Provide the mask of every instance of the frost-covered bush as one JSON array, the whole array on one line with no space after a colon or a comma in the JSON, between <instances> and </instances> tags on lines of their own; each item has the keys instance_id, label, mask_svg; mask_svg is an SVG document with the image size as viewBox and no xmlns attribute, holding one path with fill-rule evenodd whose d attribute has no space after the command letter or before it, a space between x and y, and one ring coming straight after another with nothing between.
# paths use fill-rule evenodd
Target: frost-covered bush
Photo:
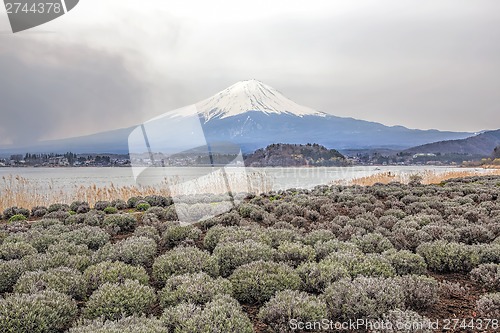
<instances>
[{"instance_id":1,"label":"frost-covered bush","mask_svg":"<svg viewBox=\"0 0 500 333\"><path fill-rule=\"evenodd\" d=\"M341 263L349 272L352 277L355 277L360 275L369 276L376 276L389 277L395 275L395 270L387 259L381 255L377 254L369 254L365 255L351 252L340 251L331 254L323 260Z\"/></svg>"},{"instance_id":2,"label":"frost-covered bush","mask_svg":"<svg viewBox=\"0 0 500 333\"><path fill-rule=\"evenodd\" d=\"M334 240L336 237L334 233L332 231L323 229L317 229L319 230L314 230L306 234L303 239L304 244L310 245L313 246L317 243L320 242L326 242L332 240Z\"/></svg>"},{"instance_id":3,"label":"frost-covered bush","mask_svg":"<svg viewBox=\"0 0 500 333\"><path fill-rule=\"evenodd\" d=\"M130 265L119 261L114 262L106 261L88 267L84 272L83 277L88 288L91 292L97 289L105 283L123 283L126 279L135 280L146 286L149 282L149 277L146 271L143 267Z\"/></svg>"},{"instance_id":4,"label":"frost-covered bush","mask_svg":"<svg viewBox=\"0 0 500 333\"><path fill-rule=\"evenodd\" d=\"M116 321L98 319L91 321L85 321L80 325L72 328L67 332L72 333L169 333L168 329L164 327L161 320L154 318L149 318L145 316L129 316Z\"/></svg>"},{"instance_id":5,"label":"frost-covered bush","mask_svg":"<svg viewBox=\"0 0 500 333\"><path fill-rule=\"evenodd\" d=\"M401 277L397 277L393 279L395 285L398 285L403 290L404 296L404 302L406 307L415 310L425 309L432 305L438 301L439 285L437 281L433 278L419 275L406 275Z\"/></svg>"},{"instance_id":6,"label":"frost-covered bush","mask_svg":"<svg viewBox=\"0 0 500 333\"><path fill-rule=\"evenodd\" d=\"M22 241L13 243L9 242L1 244L0 247L0 260L7 260L20 259L27 255L34 254L38 251L30 244Z\"/></svg>"},{"instance_id":7,"label":"frost-covered bush","mask_svg":"<svg viewBox=\"0 0 500 333\"><path fill-rule=\"evenodd\" d=\"M300 278L294 270L286 264L262 261L257 261L238 267L229 278L233 285L233 292L235 296L240 302L261 304L269 300L276 292L288 289L299 289L301 282Z\"/></svg>"},{"instance_id":8,"label":"frost-covered bush","mask_svg":"<svg viewBox=\"0 0 500 333\"><path fill-rule=\"evenodd\" d=\"M146 237L152 239L156 242L160 242L160 235L158 231L155 227L151 226L140 226L135 229L135 230L133 234L134 236L139 237Z\"/></svg>"},{"instance_id":9,"label":"frost-covered bush","mask_svg":"<svg viewBox=\"0 0 500 333\"><path fill-rule=\"evenodd\" d=\"M457 229L456 230L459 235L459 242L467 244L472 244L487 243L494 239L494 235L489 230L484 227L480 225L471 224Z\"/></svg>"},{"instance_id":10,"label":"frost-covered bush","mask_svg":"<svg viewBox=\"0 0 500 333\"><path fill-rule=\"evenodd\" d=\"M81 244L86 245L89 249L96 250L108 243L110 238L109 234L104 231L98 227L84 226L74 230L63 234L60 239L62 240L79 245Z\"/></svg>"},{"instance_id":11,"label":"frost-covered bush","mask_svg":"<svg viewBox=\"0 0 500 333\"><path fill-rule=\"evenodd\" d=\"M429 235L432 241L439 240L443 240L451 242L458 241L460 236L456 229L453 226L445 224L431 224L424 226L421 230Z\"/></svg>"},{"instance_id":12,"label":"frost-covered bush","mask_svg":"<svg viewBox=\"0 0 500 333\"><path fill-rule=\"evenodd\" d=\"M11 221L10 220L11 218L17 215L21 215L25 217L25 218L29 218L30 216L30 212L28 209L16 207L12 207L5 209L3 212L3 219Z\"/></svg>"},{"instance_id":13,"label":"frost-covered bush","mask_svg":"<svg viewBox=\"0 0 500 333\"><path fill-rule=\"evenodd\" d=\"M500 264L481 264L470 272L470 276L473 281L485 288L489 290L496 291L500 291Z\"/></svg>"},{"instance_id":14,"label":"frost-covered bush","mask_svg":"<svg viewBox=\"0 0 500 333\"><path fill-rule=\"evenodd\" d=\"M47 333L62 332L69 327L71 323L77 315L77 307L75 302L67 295L52 290L49 290L38 293L32 294L15 294L8 296L4 299L0 299L0 332L14 332Z\"/></svg>"},{"instance_id":15,"label":"frost-covered bush","mask_svg":"<svg viewBox=\"0 0 500 333\"><path fill-rule=\"evenodd\" d=\"M253 333L253 324L243 311L239 303L228 295L219 295L212 301L206 304L203 310L194 304L184 303L174 307L167 308L162 316L162 320L164 324L169 330L169 332L182 332L203 333L230 332Z\"/></svg>"},{"instance_id":16,"label":"frost-covered bush","mask_svg":"<svg viewBox=\"0 0 500 333\"><path fill-rule=\"evenodd\" d=\"M385 251L393 248L392 243L387 238L380 234L376 233L372 233L361 236L356 236L351 239L352 244L353 243L361 250L365 253L381 253Z\"/></svg>"},{"instance_id":17,"label":"frost-covered bush","mask_svg":"<svg viewBox=\"0 0 500 333\"><path fill-rule=\"evenodd\" d=\"M50 212L45 215L44 218L51 219L57 219L63 222L71 215L68 211L61 210L57 210L57 211Z\"/></svg>"},{"instance_id":18,"label":"frost-covered bush","mask_svg":"<svg viewBox=\"0 0 500 333\"><path fill-rule=\"evenodd\" d=\"M373 319L377 318L388 311L404 307L404 292L399 285L393 283L392 278L370 277L358 277L353 280L347 279L342 279L331 284L324 292L323 297L327 305L328 311L332 319L342 320Z\"/></svg>"},{"instance_id":19,"label":"frost-covered bush","mask_svg":"<svg viewBox=\"0 0 500 333\"><path fill-rule=\"evenodd\" d=\"M156 296L153 288L146 286L135 280L126 280L122 283L106 283L99 287L90 297L85 306L84 315L86 318L93 319L102 317L106 319L116 320L126 316L146 314L150 313L152 307L156 301Z\"/></svg>"},{"instance_id":20,"label":"frost-covered bush","mask_svg":"<svg viewBox=\"0 0 500 333\"><path fill-rule=\"evenodd\" d=\"M70 210L75 212L78 213L86 213L90 211L90 207L88 203L89 202L79 201L73 201L70 206Z\"/></svg>"},{"instance_id":21,"label":"frost-covered bush","mask_svg":"<svg viewBox=\"0 0 500 333\"><path fill-rule=\"evenodd\" d=\"M349 271L341 263L325 260L318 263L314 262L307 262L297 267L296 271L303 283L303 290L316 293L323 292L328 285L340 279L350 277Z\"/></svg>"},{"instance_id":22,"label":"frost-covered bush","mask_svg":"<svg viewBox=\"0 0 500 333\"><path fill-rule=\"evenodd\" d=\"M166 229L162 236L161 241L164 246L169 249L173 248L178 245L184 242L191 243L199 239L202 233L200 229L191 225L183 226L173 226Z\"/></svg>"},{"instance_id":23,"label":"frost-covered bush","mask_svg":"<svg viewBox=\"0 0 500 333\"><path fill-rule=\"evenodd\" d=\"M44 229L52 228L50 227L57 225L61 225L62 223L60 220L56 219L47 219L45 218L38 221L31 223L31 228L40 230L42 233ZM56 228L58 227L53 227Z\"/></svg>"},{"instance_id":24,"label":"frost-covered bush","mask_svg":"<svg viewBox=\"0 0 500 333\"><path fill-rule=\"evenodd\" d=\"M149 205L153 207L156 206L161 207L165 207L169 206L173 204L173 202L172 198L158 195L149 195L144 198L144 202L145 200Z\"/></svg>"},{"instance_id":25,"label":"frost-covered bush","mask_svg":"<svg viewBox=\"0 0 500 333\"><path fill-rule=\"evenodd\" d=\"M43 206L36 206L32 208L31 213L32 216L38 218L42 217L48 213L48 211L47 207Z\"/></svg>"},{"instance_id":26,"label":"frost-covered bush","mask_svg":"<svg viewBox=\"0 0 500 333\"><path fill-rule=\"evenodd\" d=\"M327 318L327 311L326 304L318 297L299 291L286 290L277 293L259 310L259 319L276 332L293 332L294 328L290 326L293 321L298 322L312 322L321 320Z\"/></svg>"},{"instance_id":27,"label":"frost-covered bush","mask_svg":"<svg viewBox=\"0 0 500 333\"><path fill-rule=\"evenodd\" d=\"M469 245L458 243L451 243L444 241L434 241L436 242L424 243L417 248L417 253L422 256L425 260L429 269L439 272L468 272L480 263L480 258L478 248Z\"/></svg>"},{"instance_id":28,"label":"frost-covered bush","mask_svg":"<svg viewBox=\"0 0 500 333\"><path fill-rule=\"evenodd\" d=\"M20 293L34 293L49 289L68 295L76 299L82 299L85 297L87 290L82 274L77 270L65 267L60 267L42 271L25 272L18 280L14 288L14 291Z\"/></svg>"},{"instance_id":29,"label":"frost-covered bush","mask_svg":"<svg viewBox=\"0 0 500 333\"><path fill-rule=\"evenodd\" d=\"M118 209L119 210L123 210L128 208L128 204L123 200L119 199L116 199L111 202L111 206L112 206Z\"/></svg>"},{"instance_id":30,"label":"frost-covered bush","mask_svg":"<svg viewBox=\"0 0 500 333\"><path fill-rule=\"evenodd\" d=\"M48 212L50 213L58 211L69 211L70 209L69 205L61 203L53 203L55 204L51 204L48 208Z\"/></svg>"},{"instance_id":31,"label":"frost-covered bush","mask_svg":"<svg viewBox=\"0 0 500 333\"><path fill-rule=\"evenodd\" d=\"M154 258L157 252L157 246L155 241L149 238L132 236L114 244L109 243L98 250L95 254L95 260L100 261L105 261L107 260L114 261L118 260L128 264L148 266L152 264Z\"/></svg>"},{"instance_id":32,"label":"frost-covered bush","mask_svg":"<svg viewBox=\"0 0 500 333\"><path fill-rule=\"evenodd\" d=\"M475 249L479 252L480 262L481 263L495 263L500 264L500 244L494 243L490 243L492 244L481 244L476 246Z\"/></svg>"},{"instance_id":33,"label":"frost-covered bush","mask_svg":"<svg viewBox=\"0 0 500 333\"><path fill-rule=\"evenodd\" d=\"M81 254L75 255L70 255L64 252L56 252L54 253L40 253L26 256L22 260L25 266L27 271L46 270L59 267L64 267L73 268L80 271L84 271L91 263L91 259L89 256Z\"/></svg>"},{"instance_id":34,"label":"frost-covered bush","mask_svg":"<svg viewBox=\"0 0 500 333\"><path fill-rule=\"evenodd\" d=\"M397 249L401 249L413 251L422 243L431 241L431 237L425 232L412 227L401 227L393 230L390 239L392 243Z\"/></svg>"},{"instance_id":35,"label":"frost-covered bush","mask_svg":"<svg viewBox=\"0 0 500 333\"><path fill-rule=\"evenodd\" d=\"M393 250L390 250L383 253L383 256L388 259L390 263L394 268L396 270L396 274L401 275L414 274L421 275L426 274L427 266L424 259L419 255L406 250L397 251Z\"/></svg>"},{"instance_id":36,"label":"frost-covered bush","mask_svg":"<svg viewBox=\"0 0 500 333\"><path fill-rule=\"evenodd\" d=\"M214 250L218 243L222 241L227 242L242 242L250 239L259 242L270 245L273 243L269 235L267 235L267 229L256 228L250 227L251 228L237 227L228 227L216 226L209 229L205 236L204 241L204 246L207 250L212 251Z\"/></svg>"},{"instance_id":37,"label":"frost-covered bush","mask_svg":"<svg viewBox=\"0 0 500 333\"><path fill-rule=\"evenodd\" d=\"M497 320L500 316L500 292L495 292L497 293L492 293L481 296L477 303L477 310L479 314L480 318L487 318L491 319L496 318Z\"/></svg>"},{"instance_id":38,"label":"frost-covered bush","mask_svg":"<svg viewBox=\"0 0 500 333\"><path fill-rule=\"evenodd\" d=\"M165 209L161 207L154 206L150 208L149 208L146 213L148 214L152 214L157 218L160 220L166 220L166 211Z\"/></svg>"},{"instance_id":39,"label":"frost-covered bush","mask_svg":"<svg viewBox=\"0 0 500 333\"><path fill-rule=\"evenodd\" d=\"M219 270L217 259L206 252L194 247L177 247L156 258L153 265L153 276L156 282L163 286L170 277L174 275L180 275L188 273L204 272L213 277L217 277Z\"/></svg>"},{"instance_id":40,"label":"frost-covered bush","mask_svg":"<svg viewBox=\"0 0 500 333\"><path fill-rule=\"evenodd\" d=\"M110 215L105 218L103 222L103 226L107 229L115 233L120 233L129 232L134 230L137 223L137 219L133 216L128 214L113 214L115 215Z\"/></svg>"},{"instance_id":41,"label":"frost-covered bush","mask_svg":"<svg viewBox=\"0 0 500 333\"><path fill-rule=\"evenodd\" d=\"M373 333L416 333L414 332L423 333L431 333L435 331L432 327L431 320L428 318L422 316L416 312L409 310L404 310L396 309L390 311L382 316L382 321L387 324L379 330L374 330Z\"/></svg>"},{"instance_id":42,"label":"frost-covered bush","mask_svg":"<svg viewBox=\"0 0 500 333\"><path fill-rule=\"evenodd\" d=\"M108 207L114 206L108 201L97 201L94 205L94 209L96 210L103 211Z\"/></svg>"},{"instance_id":43,"label":"frost-covered bush","mask_svg":"<svg viewBox=\"0 0 500 333\"><path fill-rule=\"evenodd\" d=\"M284 242L300 242L303 238L300 232L294 229L284 228L279 230L279 225L275 225L271 228L267 228L266 232L266 236L270 238L271 243L270 245L274 248L276 248Z\"/></svg>"},{"instance_id":44,"label":"frost-covered bush","mask_svg":"<svg viewBox=\"0 0 500 333\"><path fill-rule=\"evenodd\" d=\"M311 261L315 261L316 253L313 247L309 245L305 245L302 243L294 242L290 242L284 241L278 248L276 254L276 260L286 263L293 267L297 267L299 265L304 262Z\"/></svg>"},{"instance_id":45,"label":"frost-covered bush","mask_svg":"<svg viewBox=\"0 0 500 333\"><path fill-rule=\"evenodd\" d=\"M218 244L214 250L213 255L217 260L219 266L220 274L225 277L229 276L237 267L254 261L261 260L269 261L272 260L275 252L270 246L259 242L256 242L251 239L243 242L222 242Z\"/></svg>"},{"instance_id":46,"label":"frost-covered bush","mask_svg":"<svg viewBox=\"0 0 500 333\"><path fill-rule=\"evenodd\" d=\"M238 211L240 213L241 217L250 219L254 221L259 222L263 220L264 219L265 211L260 207L252 204L248 204L244 203L239 206Z\"/></svg>"},{"instance_id":47,"label":"frost-covered bush","mask_svg":"<svg viewBox=\"0 0 500 333\"><path fill-rule=\"evenodd\" d=\"M325 242L317 242L314 247L316 252L316 257L318 261L325 258L330 254L338 251L347 252L351 252L361 254L361 252L358 247L354 244L350 242L345 242L337 240L332 240Z\"/></svg>"},{"instance_id":48,"label":"frost-covered bush","mask_svg":"<svg viewBox=\"0 0 500 333\"><path fill-rule=\"evenodd\" d=\"M13 286L14 286L18 279L24 272L26 269L24 263L20 260L12 260L8 261L0 260L0 294L2 293L11 291Z\"/></svg>"},{"instance_id":49,"label":"frost-covered bush","mask_svg":"<svg viewBox=\"0 0 500 333\"><path fill-rule=\"evenodd\" d=\"M202 272L197 273L171 276L166 282L165 287L159 292L159 296L162 307L173 306L185 302L197 304L204 304L214 299L215 296L221 294L232 295L232 286L228 279L218 278L214 279L207 274Z\"/></svg>"}]
</instances>

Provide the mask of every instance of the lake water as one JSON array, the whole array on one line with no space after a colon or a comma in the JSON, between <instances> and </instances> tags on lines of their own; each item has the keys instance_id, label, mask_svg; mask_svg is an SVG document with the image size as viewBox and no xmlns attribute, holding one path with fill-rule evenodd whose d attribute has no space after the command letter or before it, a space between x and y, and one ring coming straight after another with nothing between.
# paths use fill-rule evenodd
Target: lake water
<instances>
[{"instance_id":1,"label":"lake water","mask_svg":"<svg viewBox=\"0 0 500 333\"><path fill-rule=\"evenodd\" d=\"M437 173L443 173L451 171L473 171L482 172L482 169L473 169L431 166L356 166L354 167L287 168L228 168L228 173L234 172L238 173L245 172L253 177L264 178L269 182L268 187L275 190L291 188L311 188L317 185L369 176L374 174L390 172L394 174L408 175L430 171ZM112 185L116 187L136 185L132 168L98 168L86 167L84 168L0 168L0 179L18 176L28 180L30 184L40 190L70 190L80 186L89 186L94 185L101 187ZM142 181L152 185L166 178L175 178L177 182L183 182L205 176L211 173L213 169L206 167L170 167L166 168L150 168L146 176L142 177ZM5 180L0 183L0 193L6 185Z\"/></svg>"}]
</instances>

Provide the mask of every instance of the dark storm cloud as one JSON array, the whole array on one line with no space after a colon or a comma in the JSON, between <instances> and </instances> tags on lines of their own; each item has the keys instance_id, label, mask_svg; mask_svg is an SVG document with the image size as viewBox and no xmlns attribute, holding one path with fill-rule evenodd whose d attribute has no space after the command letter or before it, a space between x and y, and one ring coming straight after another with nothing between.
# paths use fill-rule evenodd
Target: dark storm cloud
<instances>
[{"instance_id":1,"label":"dark storm cloud","mask_svg":"<svg viewBox=\"0 0 500 333\"><path fill-rule=\"evenodd\" d=\"M0 36L0 138L2 143L11 142L15 144L29 144L40 139L64 136L68 137L88 132L93 132L131 125L131 120L126 118L126 114L140 114L144 99L144 89L139 80L127 68L119 55L100 51L84 45L70 44L51 44L39 42L32 38L23 38L1 41L7 37Z\"/></svg>"}]
</instances>

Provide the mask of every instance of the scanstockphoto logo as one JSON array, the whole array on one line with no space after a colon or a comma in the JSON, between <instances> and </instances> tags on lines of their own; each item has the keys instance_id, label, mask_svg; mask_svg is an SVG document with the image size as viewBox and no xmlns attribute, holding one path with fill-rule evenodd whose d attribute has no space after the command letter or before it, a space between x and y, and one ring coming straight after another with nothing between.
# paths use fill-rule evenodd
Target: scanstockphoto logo
<instances>
[{"instance_id":1,"label":"scanstockphoto logo","mask_svg":"<svg viewBox=\"0 0 500 333\"><path fill-rule=\"evenodd\" d=\"M15 33L33 28L44 24L60 17L72 10L78 4L79 0L47 0L43 1L35 0L4 0L4 3L13 33Z\"/></svg>"},{"instance_id":2,"label":"scanstockphoto logo","mask_svg":"<svg viewBox=\"0 0 500 333\"><path fill-rule=\"evenodd\" d=\"M235 207L249 192L249 176L246 171L240 146L231 142L212 142L206 137L203 125L203 120L199 115L196 105L193 105L169 112L148 121L134 129L129 136L128 141L132 170L136 185L155 189L167 187L170 195L173 200L175 210L179 221L184 224L191 224L226 212ZM181 177L176 173L181 169L187 172Z\"/></svg>"}]
</instances>

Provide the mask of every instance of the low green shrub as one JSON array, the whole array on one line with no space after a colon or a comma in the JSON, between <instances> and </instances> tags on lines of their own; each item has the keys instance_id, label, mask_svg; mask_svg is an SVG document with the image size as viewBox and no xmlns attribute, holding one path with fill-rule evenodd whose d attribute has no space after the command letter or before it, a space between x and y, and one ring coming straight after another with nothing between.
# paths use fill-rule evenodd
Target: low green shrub
<instances>
[{"instance_id":1,"label":"low green shrub","mask_svg":"<svg viewBox=\"0 0 500 333\"><path fill-rule=\"evenodd\" d=\"M153 288L146 286L135 280L126 280L122 283L106 283L99 287L90 297L86 304L83 312L85 317L90 319L101 318L113 320L117 320L125 316L149 314L153 305L156 301L156 296Z\"/></svg>"},{"instance_id":2,"label":"low green shrub","mask_svg":"<svg viewBox=\"0 0 500 333\"><path fill-rule=\"evenodd\" d=\"M61 203L53 203L55 204L51 204L48 208L48 212L50 213L58 211L69 211L70 209L69 205Z\"/></svg>"},{"instance_id":3,"label":"low green shrub","mask_svg":"<svg viewBox=\"0 0 500 333\"><path fill-rule=\"evenodd\" d=\"M69 296L52 290L47 290L42 292L33 294L15 294L8 296L4 299L0 299L0 332L14 332L47 333L62 332L69 327L77 314L77 305Z\"/></svg>"},{"instance_id":4,"label":"low green shrub","mask_svg":"<svg viewBox=\"0 0 500 333\"><path fill-rule=\"evenodd\" d=\"M321 242L326 242L337 239L335 235L332 231L323 229L317 229L319 230L314 230L306 234L303 239L304 244L314 246L316 243Z\"/></svg>"},{"instance_id":5,"label":"low green shrub","mask_svg":"<svg viewBox=\"0 0 500 333\"><path fill-rule=\"evenodd\" d=\"M204 272L215 278L219 273L219 269L217 259L206 252L194 247L177 247L156 258L153 265L153 276L156 282L163 286L170 277L174 275L180 275L190 273Z\"/></svg>"},{"instance_id":6,"label":"low green shrub","mask_svg":"<svg viewBox=\"0 0 500 333\"><path fill-rule=\"evenodd\" d=\"M301 282L300 278L296 272L289 266L282 263L278 263L262 261L256 261L251 263L238 267L229 278L233 285L233 291L235 296L240 302L261 304L269 300L276 292L288 289L299 289Z\"/></svg>"},{"instance_id":7,"label":"low green shrub","mask_svg":"<svg viewBox=\"0 0 500 333\"><path fill-rule=\"evenodd\" d=\"M351 281L350 279L342 279L331 284L324 292L323 297L327 305L328 311L331 319L342 320L374 319L378 318L388 311L404 307L404 292L399 285L393 283L393 279L378 277L368 277L360 276Z\"/></svg>"},{"instance_id":8,"label":"low green shrub","mask_svg":"<svg viewBox=\"0 0 500 333\"><path fill-rule=\"evenodd\" d=\"M67 333L169 333L168 329L164 327L161 320L154 318L150 318L143 316L130 316L114 321L99 319L91 321L85 321L78 326L71 328Z\"/></svg>"},{"instance_id":9,"label":"low green shrub","mask_svg":"<svg viewBox=\"0 0 500 333\"><path fill-rule=\"evenodd\" d=\"M89 267L85 270L83 276L89 291L93 291L97 289L102 285L106 283L122 283L126 280L135 280L144 285L148 285L149 281L149 277L145 269L139 266L134 266L118 261L114 262L108 261L104 261Z\"/></svg>"},{"instance_id":10,"label":"low green shrub","mask_svg":"<svg viewBox=\"0 0 500 333\"><path fill-rule=\"evenodd\" d=\"M165 286L159 293L159 296L162 307L174 306L184 302L202 305L214 299L215 296L221 294L232 295L232 285L228 280L221 278L213 279L208 274L201 272L197 273L172 276L166 281Z\"/></svg>"},{"instance_id":11,"label":"low green shrub","mask_svg":"<svg viewBox=\"0 0 500 333\"><path fill-rule=\"evenodd\" d=\"M319 322L323 319L327 318L327 308L325 303L319 298L300 291L285 290L277 293L260 309L258 318L276 332L294 332L297 328L292 325L300 322Z\"/></svg>"},{"instance_id":12,"label":"low green shrub","mask_svg":"<svg viewBox=\"0 0 500 333\"><path fill-rule=\"evenodd\" d=\"M57 252L53 253L41 253L27 256L22 259L27 271L46 270L53 268L64 267L73 268L82 272L91 264L91 258L86 255L70 255L64 252Z\"/></svg>"},{"instance_id":13,"label":"low green shrub","mask_svg":"<svg viewBox=\"0 0 500 333\"><path fill-rule=\"evenodd\" d=\"M109 214L116 214L118 213L118 209L115 207L110 206L108 207L107 207L103 209L104 213Z\"/></svg>"},{"instance_id":14,"label":"low green shrub","mask_svg":"<svg viewBox=\"0 0 500 333\"><path fill-rule=\"evenodd\" d=\"M43 206L36 206L31 209L31 215L34 217L39 218L45 216L48 212L48 211L47 207Z\"/></svg>"},{"instance_id":15,"label":"low green shrub","mask_svg":"<svg viewBox=\"0 0 500 333\"><path fill-rule=\"evenodd\" d=\"M138 203L135 208L139 211L147 211L150 207L151 209L151 205L149 203L145 202L140 202L142 203Z\"/></svg>"},{"instance_id":16,"label":"low green shrub","mask_svg":"<svg viewBox=\"0 0 500 333\"><path fill-rule=\"evenodd\" d=\"M27 255L34 254L38 251L30 244L22 241L13 243L9 242L1 244L0 247L0 260L7 260L20 259Z\"/></svg>"},{"instance_id":17,"label":"low green shrub","mask_svg":"<svg viewBox=\"0 0 500 333\"><path fill-rule=\"evenodd\" d=\"M268 261L272 260L275 252L270 246L262 243L251 240L249 240L242 242L220 242L214 250L213 254L217 259L221 275L225 277L229 276L236 268L244 264L259 260L263 260Z\"/></svg>"},{"instance_id":18,"label":"low green shrub","mask_svg":"<svg viewBox=\"0 0 500 333\"><path fill-rule=\"evenodd\" d=\"M27 219L24 215L20 214L15 214L17 215L14 215L8 219L9 224L10 223L14 222L23 221L27 220Z\"/></svg>"},{"instance_id":19,"label":"low green shrub","mask_svg":"<svg viewBox=\"0 0 500 333\"><path fill-rule=\"evenodd\" d=\"M81 273L77 270L65 267L60 267L42 271L25 272L18 280L14 288L14 291L20 293L36 293L47 289L54 290L61 293L69 295L73 298L81 300L85 297L87 290L85 282Z\"/></svg>"},{"instance_id":20,"label":"low green shrub","mask_svg":"<svg viewBox=\"0 0 500 333\"><path fill-rule=\"evenodd\" d=\"M52 253L50 254L59 253L66 253L70 255L81 255L90 256L92 255L92 251L88 249L88 247L84 244L77 244L69 242L68 242L64 240L57 243L50 245L47 250L46 253Z\"/></svg>"},{"instance_id":21,"label":"low green shrub","mask_svg":"<svg viewBox=\"0 0 500 333\"><path fill-rule=\"evenodd\" d=\"M417 248L417 253L422 256L425 260L429 269L439 272L468 272L478 265L480 261L479 251L476 247L459 243L451 243L444 241L436 241L422 244Z\"/></svg>"},{"instance_id":22,"label":"low green shrub","mask_svg":"<svg viewBox=\"0 0 500 333\"><path fill-rule=\"evenodd\" d=\"M112 206L118 209L119 210L123 210L128 208L128 204L123 200L119 199L116 199L111 202L111 206Z\"/></svg>"}]
</instances>

